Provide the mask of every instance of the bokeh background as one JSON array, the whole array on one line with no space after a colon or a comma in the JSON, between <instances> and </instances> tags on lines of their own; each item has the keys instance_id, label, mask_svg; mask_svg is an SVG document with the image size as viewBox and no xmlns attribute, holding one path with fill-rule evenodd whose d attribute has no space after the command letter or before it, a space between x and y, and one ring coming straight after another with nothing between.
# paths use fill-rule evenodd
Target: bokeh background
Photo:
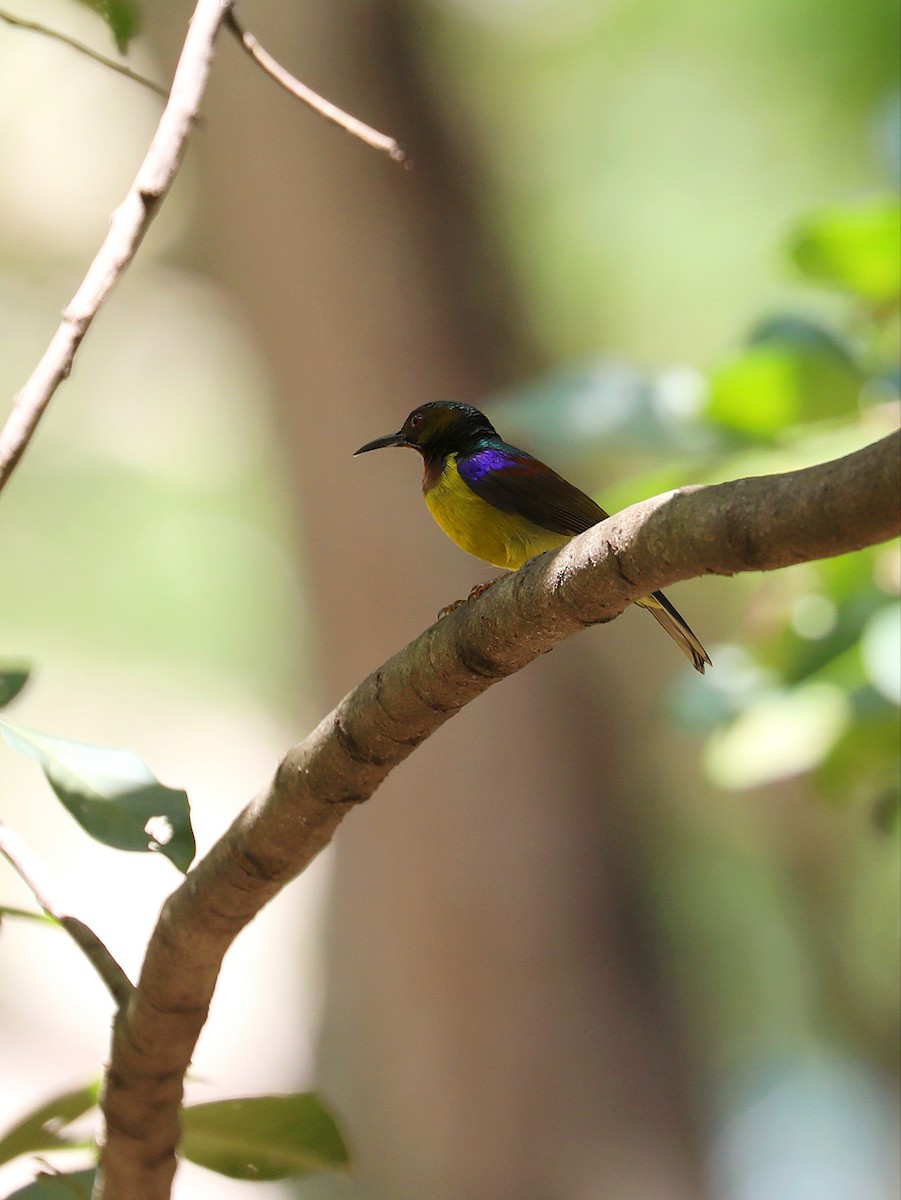
<instances>
[{"instance_id":1,"label":"bokeh background","mask_svg":"<svg viewBox=\"0 0 901 1200\"><path fill-rule=\"evenodd\" d=\"M1 653L35 661L36 677L10 716L35 729L138 751L165 782L189 789L201 851L268 779L279 756L356 683L487 572L444 540L423 507L413 456L349 457L426 398L477 401L502 429L614 508L667 488L817 462L873 440L898 423L898 9L893 0L470 0L245 0L243 22L302 80L403 142L416 167L407 173L296 105L223 37L200 129L176 187L133 266L98 320L0 506ZM899 929L898 770L899 563L896 546L764 577L692 581L672 596L710 649L716 669L700 680L642 612L580 636L475 702L419 749L341 829L333 848L263 914L231 952L194 1064L193 1099L318 1087L338 1114L357 1163L354 1179L248 1186L185 1167L177 1197L385 1200L883 1200L898 1195ZM140 161L161 107L156 98L54 43L0 23L0 390L9 403L44 347ZM95 1076L107 1050L109 1002L74 950L53 930L6 920L0 938L0 1127L56 1091ZM86 842L28 761L2 750L2 816L34 845L131 973L174 875L168 862L121 855ZM155 78L169 79L190 5L150 4L129 61ZM7 0L6 8L113 52L104 24L70 0ZM28 905L25 889L1 870L0 903ZM0 1173L7 1190L29 1175L18 1163Z\"/></svg>"}]
</instances>

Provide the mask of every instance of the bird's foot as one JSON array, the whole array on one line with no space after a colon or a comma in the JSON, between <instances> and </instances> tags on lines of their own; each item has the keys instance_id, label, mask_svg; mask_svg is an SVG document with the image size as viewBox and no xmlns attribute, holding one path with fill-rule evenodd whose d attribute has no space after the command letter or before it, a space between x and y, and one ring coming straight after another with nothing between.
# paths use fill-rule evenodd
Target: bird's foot
<instances>
[{"instance_id":1,"label":"bird's foot","mask_svg":"<svg viewBox=\"0 0 901 1200\"><path fill-rule=\"evenodd\" d=\"M468 602L466 599L460 599L442 608L437 615L437 621L443 619L449 615L461 606Z\"/></svg>"},{"instance_id":2,"label":"bird's foot","mask_svg":"<svg viewBox=\"0 0 901 1200\"><path fill-rule=\"evenodd\" d=\"M437 616L439 621L463 605L471 602L477 599L487 591L503 577L498 577L476 585L471 590L468 596L464 599L460 599L441 609Z\"/></svg>"},{"instance_id":3,"label":"bird's foot","mask_svg":"<svg viewBox=\"0 0 901 1200\"><path fill-rule=\"evenodd\" d=\"M492 579L476 585L472 588L466 602L471 602L477 599L486 592L499 581L502 577L496 577Z\"/></svg>"}]
</instances>

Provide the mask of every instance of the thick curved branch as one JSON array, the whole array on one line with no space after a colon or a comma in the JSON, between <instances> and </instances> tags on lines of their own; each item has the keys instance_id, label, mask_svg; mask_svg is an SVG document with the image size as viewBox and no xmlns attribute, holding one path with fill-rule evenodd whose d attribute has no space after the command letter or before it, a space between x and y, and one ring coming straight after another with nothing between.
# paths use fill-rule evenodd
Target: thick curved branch
<instances>
[{"instance_id":1,"label":"thick curved branch","mask_svg":"<svg viewBox=\"0 0 901 1200\"><path fill-rule=\"evenodd\" d=\"M288 751L268 788L247 808L165 904L148 949L139 985L115 1027L111 1063L103 1104L108 1134L102 1156L103 1200L166 1200L175 1170L183 1076L204 1023L223 956L243 926L323 849L350 808L369 798L392 769L466 703L585 626L611 620L637 598L689 577L775 569L859 549L895 537L901 524L901 434L896 433L844 459L800 471L678 491L635 505L581 535L555 554L544 554L420 636L355 688L305 741Z\"/></svg>"}]
</instances>

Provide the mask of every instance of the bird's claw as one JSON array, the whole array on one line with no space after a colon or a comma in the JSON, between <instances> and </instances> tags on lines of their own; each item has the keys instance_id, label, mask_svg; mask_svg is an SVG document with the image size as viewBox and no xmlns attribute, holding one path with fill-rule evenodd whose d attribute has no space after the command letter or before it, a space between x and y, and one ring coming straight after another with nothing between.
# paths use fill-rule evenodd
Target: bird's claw
<instances>
[{"instance_id":1,"label":"bird's claw","mask_svg":"<svg viewBox=\"0 0 901 1200\"><path fill-rule=\"evenodd\" d=\"M437 619L441 620L460 607L477 599L492 587L502 577L498 577L473 586L467 598L456 601L440 610Z\"/></svg>"},{"instance_id":2,"label":"bird's claw","mask_svg":"<svg viewBox=\"0 0 901 1200\"><path fill-rule=\"evenodd\" d=\"M467 603L477 599L486 592L503 577L496 577L496 578L477 584L472 589L467 599Z\"/></svg>"},{"instance_id":3,"label":"bird's claw","mask_svg":"<svg viewBox=\"0 0 901 1200\"><path fill-rule=\"evenodd\" d=\"M443 619L449 615L461 606L467 603L467 599L460 599L442 608L437 615L437 620Z\"/></svg>"}]
</instances>

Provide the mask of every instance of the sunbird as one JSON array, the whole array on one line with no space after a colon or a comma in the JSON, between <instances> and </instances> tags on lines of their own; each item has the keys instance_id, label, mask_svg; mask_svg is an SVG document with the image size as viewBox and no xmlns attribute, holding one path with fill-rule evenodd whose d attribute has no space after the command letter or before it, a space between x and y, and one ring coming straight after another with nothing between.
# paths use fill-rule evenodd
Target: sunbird
<instances>
[{"instance_id":1,"label":"sunbird","mask_svg":"<svg viewBox=\"0 0 901 1200\"><path fill-rule=\"evenodd\" d=\"M424 466L422 489L427 507L441 528L462 549L496 567L515 570L540 553L557 548L609 516L594 500L530 454L503 441L485 415L467 403L428 402L411 411L399 432L378 438L355 450L355 455L390 446L413 448L421 454ZM635 602L650 612L691 661L696 670L703 674L711 660L693 631L660 590ZM471 600L497 580L474 587Z\"/></svg>"}]
</instances>

